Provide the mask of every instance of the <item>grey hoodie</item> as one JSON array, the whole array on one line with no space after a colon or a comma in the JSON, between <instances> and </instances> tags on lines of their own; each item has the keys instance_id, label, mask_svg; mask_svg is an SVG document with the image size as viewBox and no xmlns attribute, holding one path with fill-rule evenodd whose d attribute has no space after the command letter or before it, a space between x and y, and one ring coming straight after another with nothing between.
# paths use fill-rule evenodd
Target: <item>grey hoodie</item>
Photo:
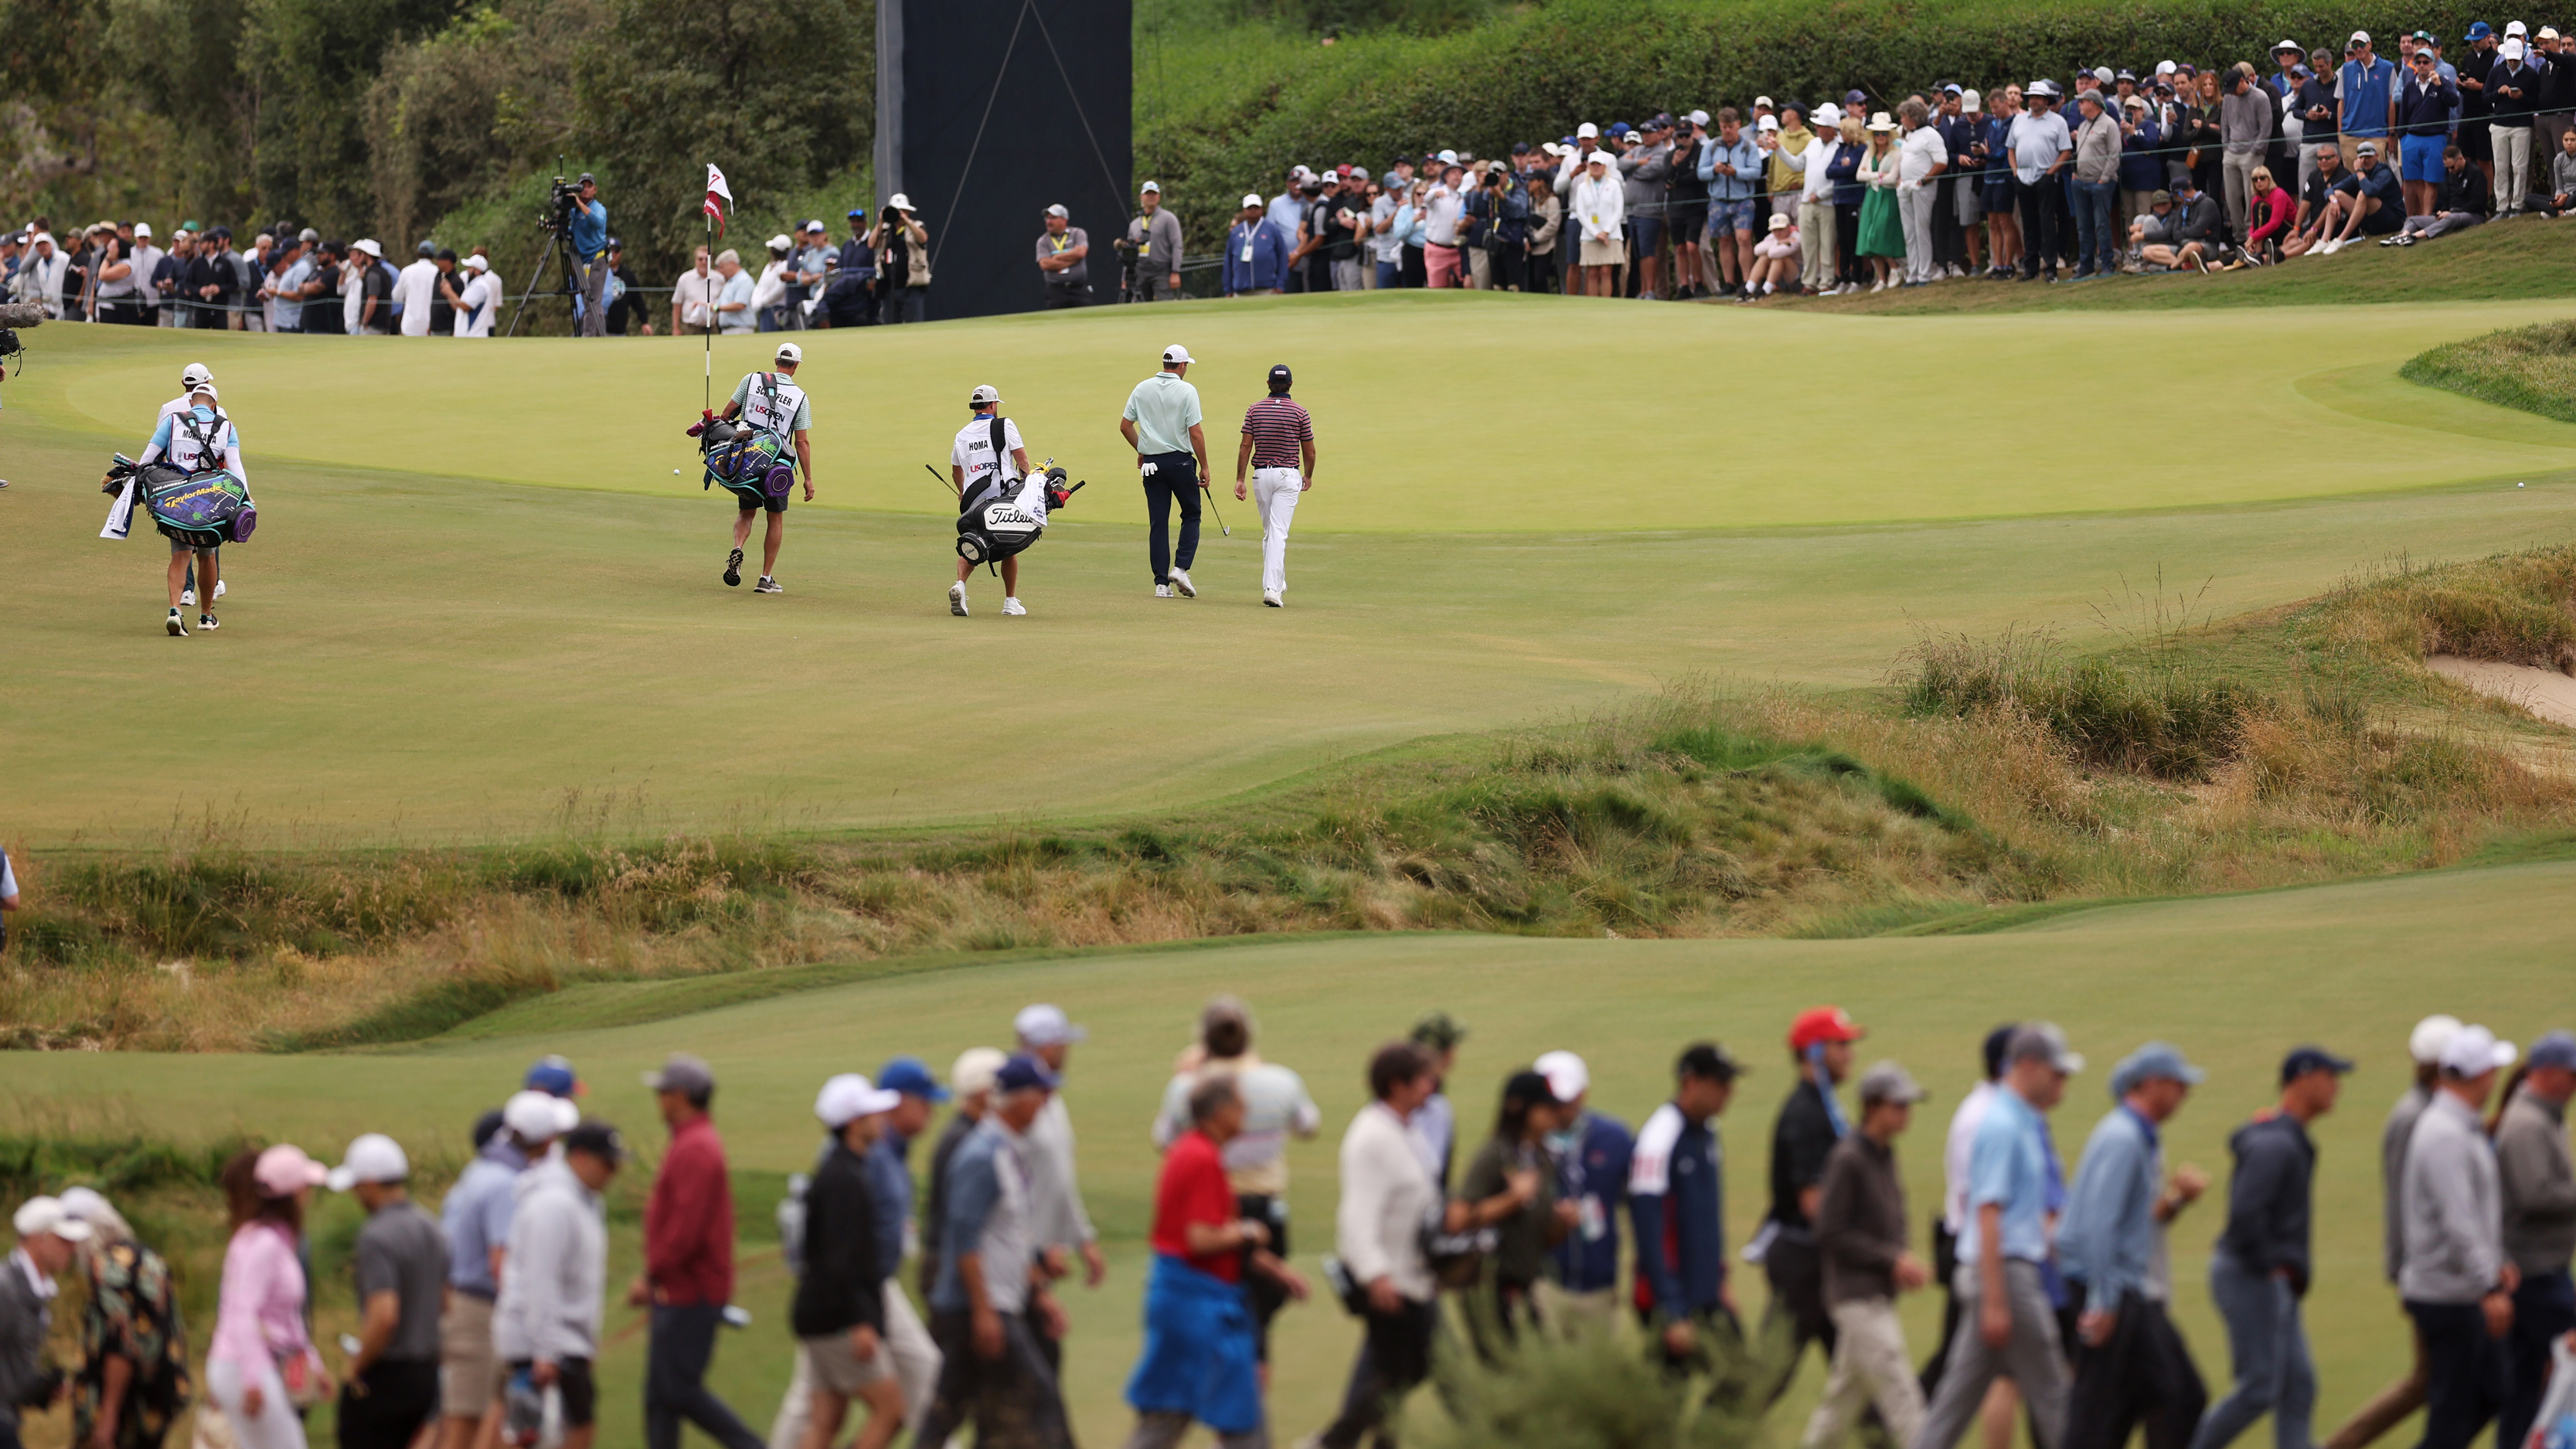
<instances>
[{"instance_id":1,"label":"grey hoodie","mask_svg":"<svg viewBox=\"0 0 2576 1449\"><path fill-rule=\"evenodd\" d=\"M558 1154L531 1167L514 1183L516 1199L494 1322L495 1349L504 1361L589 1359L595 1356L605 1288L606 1232L601 1204Z\"/></svg>"}]
</instances>

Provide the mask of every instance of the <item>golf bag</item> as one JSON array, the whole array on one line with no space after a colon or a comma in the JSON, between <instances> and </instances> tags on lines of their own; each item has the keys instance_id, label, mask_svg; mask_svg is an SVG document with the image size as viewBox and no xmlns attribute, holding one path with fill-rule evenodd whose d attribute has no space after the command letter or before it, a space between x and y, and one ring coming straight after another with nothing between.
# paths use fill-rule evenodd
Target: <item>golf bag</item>
<instances>
[{"instance_id":1,"label":"golf bag","mask_svg":"<svg viewBox=\"0 0 2576 1449\"><path fill-rule=\"evenodd\" d=\"M166 463L137 464L119 453L103 481L102 492L119 493L130 479L136 487L135 502L147 513L160 533L191 548L211 550L226 543L247 543L257 525L257 512L246 487L229 473L219 470L191 472Z\"/></svg>"},{"instance_id":2,"label":"golf bag","mask_svg":"<svg viewBox=\"0 0 2576 1449\"><path fill-rule=\"evenodd\" d=\"M721 485L732 491L745 506L760 506L768 499L786 496L794 480L794 466L784 443L774 435L708 415L687 431L699 440L705 477L701 488Z\"/></svg>"},{"instance_id":3,"label":"golf bag","mask_svg":"<svg viewBox=\"0 0 2576 1449\"><path fill-rule=\"evenodd\" d=\"M1065 469L1050 466L1040 475L1007 483L998 469L969 489L963 499L957 525L957 554L971 565L991 565L1020 553L1037 543L1047 525L1047 513L1062 507L1084 483L1064 487ZM1020 505L1030 488L1041 489L1046 508L1034 512Z\"/></svg>"}]
</instances>

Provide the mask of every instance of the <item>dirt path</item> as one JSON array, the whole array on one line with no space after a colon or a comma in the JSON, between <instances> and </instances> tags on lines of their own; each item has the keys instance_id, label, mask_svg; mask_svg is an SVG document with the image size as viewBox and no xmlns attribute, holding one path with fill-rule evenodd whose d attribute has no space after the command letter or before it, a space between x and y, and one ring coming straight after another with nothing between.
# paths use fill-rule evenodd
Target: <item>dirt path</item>
<instances>
[{"instance_id":1,"label":"dirt path","mask_svg":"<svg viewBox=\"0 0 2576 1449\"><path fill-rule=\"evenodd\" d=\"M2425 660L2429 668L2471 689L2513 703L2537 717L2570 728L2576 728L2576 679L2552 670L2435 654Z\"/></svg>"}]
</instances>

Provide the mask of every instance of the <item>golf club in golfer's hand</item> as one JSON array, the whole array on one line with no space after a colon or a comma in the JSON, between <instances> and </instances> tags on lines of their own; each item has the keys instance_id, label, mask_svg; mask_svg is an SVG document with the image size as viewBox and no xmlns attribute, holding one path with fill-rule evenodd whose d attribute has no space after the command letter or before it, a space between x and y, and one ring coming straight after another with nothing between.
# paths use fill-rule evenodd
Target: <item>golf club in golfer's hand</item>
<instances>
[{"instance_id":1,"label":"golf club in golfer's hand","mask_svg":"<svg viewBox=\"0 0 2576 1449\"><path fill-rule=\"evenodd\" d=\"M1203 491L1206 495L1211 513L1219 523L1222 537L1230 538L1230 529L1225 524L1217 507L1215 489L1203 480L1201 484Z\"/></svg>"}]
</instances>

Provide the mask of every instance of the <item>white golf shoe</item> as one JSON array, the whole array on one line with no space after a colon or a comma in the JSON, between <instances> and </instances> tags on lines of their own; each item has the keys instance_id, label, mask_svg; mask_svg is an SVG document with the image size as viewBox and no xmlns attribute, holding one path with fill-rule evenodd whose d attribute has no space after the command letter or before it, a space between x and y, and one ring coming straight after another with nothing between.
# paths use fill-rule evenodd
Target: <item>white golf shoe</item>
<instances>
[{"instance_id":1,"label":"white golf shoe","mask_svg":"<svg viewBox=\"0 0 2576 1449\"><path fill-rule=\"evenodd\" d=\"M969 612L967 591L964 583L960 581L952 584L948 591L949 605L952 615L960 617L968 616Z\"/></svg>"},{"instance_id":2,"label":"white golf shoe","mask_svg":"<svg viewBox=\"0 0 2576 1449\"><path fill-rule=\"evenodd\" d=\"M1026 616L1029 612L1016 597L1006 597L1002 610L1004 616Z\"/></svg>"}]
</instances>

